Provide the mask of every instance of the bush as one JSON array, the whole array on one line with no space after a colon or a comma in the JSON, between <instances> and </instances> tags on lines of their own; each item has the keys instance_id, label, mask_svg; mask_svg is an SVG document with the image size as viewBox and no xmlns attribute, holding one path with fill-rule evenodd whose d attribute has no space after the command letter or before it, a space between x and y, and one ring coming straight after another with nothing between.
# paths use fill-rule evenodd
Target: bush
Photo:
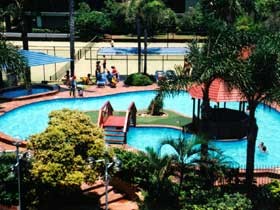
<instances>
[{"instance_id":1,"label":"bush","mask_svg":"<svg viewBox=\"0 0 280 210\"><path fill-rule=\"evenodd\" d=\"M241 209L244 210L248 210L252 209L252 205L250 200L243 195L239 193L235 193L233 194L225 194L221 197L217 198L209 198L207 203L205 204L186 204L183 210L190 210L188 209L197 210L202 210L206 209L213 210L222 210L226 209L231 210L237 210Z\"/></svg>"},{"instance_id":2,"label":"bush","mask_svg":"<svg viewBox=\"0 0 280 210\"><path fill-rule=\"evenodd\" d=\"M269 184L264 186L264 190L266 193L265 192L266 198L263 198L269 200L270 205L273 206L277 207L278 206L279 208L280 202L280 181L274 180L276 181L274 181Z\"/></svg>"},{"instance_id":3,"label":"bush","mask_svg":"<svg viewBox=\"0 0 280 210\"><path fill-rule=\"evenodd\" d=\"M18 193L17 184L17 177L12 173L11 169L14 165L16 160L15 154L13 153L4 153L1 155L0 153L0 204L9 205L15 205L18 201L18 196L17 191Z\"/></svg>"},{"instance_id":4,"label":"bush","mask_svg":"<svg viewBox=\"0 0 280 210\"><path fill-rule=\"evenodd\" d=\"M141 73L135 73L130 75L129 75L125 81L123 82L127 85L134 86L144 86L151 85L153 83L149 76Z\"/></svg>"}]
</instances>

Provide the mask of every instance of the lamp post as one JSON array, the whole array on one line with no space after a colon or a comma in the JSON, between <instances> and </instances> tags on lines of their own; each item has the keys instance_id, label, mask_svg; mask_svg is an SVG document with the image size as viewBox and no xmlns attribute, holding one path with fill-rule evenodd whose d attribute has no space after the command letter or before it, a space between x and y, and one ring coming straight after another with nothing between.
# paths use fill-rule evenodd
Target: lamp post
<instances>
[{"instance_id":1,"label":"lamp post","mask_svg":"<svg viewBox=\"0 0 280 210\"><path fill-rule=\"evenodd\" d=\"M108 192L109 178L108 169L113 166L114 166L116 170L118 170L120 165L120 160L115 157L114 157L112 162L110 162L107 158L103 159L100 159L96 160L92 157L89 157L88 160L90 164L96 163L99 162L104 162L105 166L104 178L105 184L105 210L108 210Z\"/></svg>"},{"instance_id":2,"label":"lamp post","mask_svg":"<svg viewBox=\"0 0 280 210\"><path fill-rule=\"evenodd\" d=\"M29 156L29 151L24 152L23 154L19 154L19 147L21 144L21 142L20 141L15 141L17 142L14 142L15 147L16 145L16 164L14 166L16 169L16 171L18 179L18 209L21 210L22 210L22 204L21 193L22 195L21 190L21 173L20 162L23 157Z\"/></svg>"},{"instance_id":3,"label":"lamp post","mask_svg":"<svg viewBox=\"0 0 280 210\"><path fill-rule=\"evenodd\" d=\"M15 166L17 170L18 182L18 200L19 208L17 209L21 210L22 209L21 194L21 179L20 168L20 164L19 149L20 143L21 142L17 141L13 144L16 146L16 162Z\"/></svg>"}]
</instances>

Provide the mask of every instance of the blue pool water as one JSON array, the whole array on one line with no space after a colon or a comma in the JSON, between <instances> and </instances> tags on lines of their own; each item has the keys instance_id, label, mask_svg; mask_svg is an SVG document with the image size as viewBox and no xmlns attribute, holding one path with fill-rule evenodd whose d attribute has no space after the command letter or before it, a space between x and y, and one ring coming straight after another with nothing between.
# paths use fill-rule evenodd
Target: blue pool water
<instances>
[{"instance_id":1,"label":"blue pool water","mask_svg":"<svg viewBox=\"0 0 280 210\"><path fill-rule=\"evenodd\" d=\"M0 95L0 96L8 98L14 98L23 96L27 96L32 94L36 94L40 93L49 92L50 90L49 88L39 87L34 88L36 87L32 88L32 92L28 92L28 90L24 89L18 89L8 90L4 92L1 94Z\"/></svg>"},{"instance_id":2,"label":"blue pool water","mask_svg":"<svg viewBox=\"0 0 280 210\"><path fill-rule=\"evenodd\" d=\"M51 111L66 108L75 109L83 111L94 110L98 110L109 99L115 111L116 110L126 110L132 101L134 101L138 110L147 109L148 105L155 95L155 91L143 91L90 98L68 99L61 99L39 102L23 106L6 113L0 117L0 131L14 137L19 137L26 140L30 135L41 132L47 127L48 115ZM278 141L280 134L279 130L280 124L280 114L276 111L263 106L259 106L256 112L257 122L259 126L257 145L260 141L264 141L268 148L268 154L261 153L256 148L256 166L269 166L280 165L280 145ZM145 147L152 146L156 149L163 138L172 137L177 137L182 133L176 129L164 128L131 128L128 134L128 144L141 150L145 150ZM231 157L241 165L245 165L246 161L246 140L241 140L236 142L220 142L212 141L215 145L223 150L225 154ZM192 116L192 100L188 93L183 92L178 96L165 98L164 103L164 108L176 111L188 116ZM231 102L226 104L228 108L238 109L238 103Z\"/></svg>"}]
</instances>

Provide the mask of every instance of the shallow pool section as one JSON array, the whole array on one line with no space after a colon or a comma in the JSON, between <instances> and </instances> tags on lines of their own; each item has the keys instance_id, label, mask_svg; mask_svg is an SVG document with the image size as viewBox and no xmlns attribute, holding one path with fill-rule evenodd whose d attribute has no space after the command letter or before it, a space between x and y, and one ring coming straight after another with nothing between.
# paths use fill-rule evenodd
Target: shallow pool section
<instances>
[{"instance_id":1,"label":"shallow pool section","mask_svg":"<svg viewBox=\"0 0 280 210\"><path fill-rule=\"evenodd\" d=\"M26 89L25 88L24 86L20 86L3 89L0 90L0 98L12 100L20 100L29 98L33 98L37 96L39 97L42 95L47 95L51 93L58 92L58 86L54 85L54 86L49 85L45 85L35 84L37 85L32 85L32 89L30 91Z\"/></svg>"},{"instance_id":2,"label":"shallow pool section","mask_svg":"<svg viewBox=\"0 0 280 210\"><path fill-rule=\"evenodd\" d=\"M20 89L10 90L6 91L1 94L2 97L12 98L24 96L35 94L42 93L50 91L50 89L49 88L39 87L37 88L32 88L31 92L25 89Z\"/></svg>"},{"instance_id":3,"label":"shallow pool section","mask_svg":"<svg viewBox=\"0 0 280 210\"><path fill-rule=\"evenodd\" d=\"M81 110L82 111L95 110L99 110L104 103L109 100L115 111L126 110L132 101L134 101L138 110L147 109L151 100L155 97L156 91L140 91L136 92L124 93L99 97L87 98L79 98L59 99L34 103L17 108L0 116L0 131L13 137L18 137L22 139L26 139L31 135L41 132L47 127L48 119L48 114L53 110L57 110L65 108ZM268 148L268 154L260 153L256 147L256 165L263 167L270 166L280 166L280 146L279 142L280 130L280 115L277 111L266 106L260 105L256 111L257 122L259 127L257 146L262 140ZM139 128L131 128L128 134L128 143L136 148L143 150L148 146L158 148L160 138L176 137L180 132L173 129L151 128L144 131ZM192 100L188 93L183 92L179 95L174 97L166 97L164 100L164 108L172 110L188 116L192 116ZM246 162L246 140L234 142L213 142L227 154L244 166ZM228 108L238 109L239 103L227 103Z\"/></svg>"}]
</instances>

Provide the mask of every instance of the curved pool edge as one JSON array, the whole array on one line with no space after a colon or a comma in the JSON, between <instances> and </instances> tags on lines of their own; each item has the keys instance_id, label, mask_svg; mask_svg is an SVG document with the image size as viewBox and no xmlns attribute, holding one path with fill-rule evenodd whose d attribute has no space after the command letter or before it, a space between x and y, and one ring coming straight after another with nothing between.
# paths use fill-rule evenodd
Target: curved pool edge
<instances>
[{"instance_id":1,"label":"curved pool edge","mask_svg":"<svg viewBox=\"0 0 280 210\"><path fill-rule=\"evenodd\" d=\"M19 147L26 148L27 144L27 141L26 140L22 140L16 139L10 136L5 134L6 133L0 132L0 142L1 142L10 146L16 146L13 144L17 143L21 143L19 145ZM5 148L4 149L5 151Z\"/></svg>"},{"instance_id":2,"label":"curved pool edge","mask_svg":"<svg viewBox=\"0 0 280 210\"><path fill-rule=\"evenodd\" d=\"M88 95L81 97L75 97L69 96L68 89L65 89L65 87L58 85L56 85L60 88L58 88L58 92L49 94L50 95L41 95L40 97L32 98L26 98L22 100L15 100L11 101L11 100L2 103L2 110L0 110L0 116L15 109L28 105L41 102L55 100L66 100L64 99L72 100L79 99L96 98L110 96L116 95L129 93L132 92L141 92L152 91L156 91L158 90L153 87L151 87L147 89L142 89L144 90L139 89L125 90L117 92L109 92L103 93L96 95ZM62 92L67 92L67 95L60 95L64 93ZM85 90L86 93L88 91L91 92L91 90Z\"/></svg>"},{"instance_id":3,"label":"curved pool edge","mask_svg":"<svg viewBox=\"0 0 280 210\"><path fill-rule=\"evenodd\" d=\"M166 128L170 128L179 130L183 131L182 127L175 126L169 125L155 124L137 124L136 127L153 127Z\"/></svg>"}]
</instances>

